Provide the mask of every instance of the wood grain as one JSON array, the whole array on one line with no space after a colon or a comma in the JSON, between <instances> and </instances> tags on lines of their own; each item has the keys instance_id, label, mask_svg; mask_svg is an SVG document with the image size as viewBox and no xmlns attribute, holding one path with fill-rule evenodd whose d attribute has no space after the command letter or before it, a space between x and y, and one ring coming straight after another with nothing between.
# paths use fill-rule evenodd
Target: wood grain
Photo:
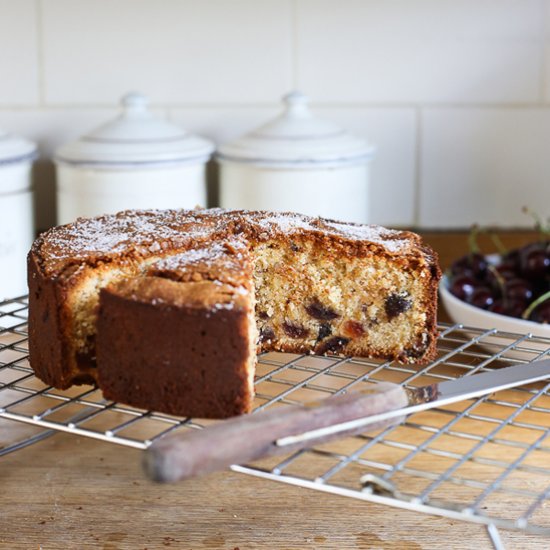
<instances>
[{"instance_id":1,"label":"wood grain","mask_svg":"<svg viewBox=\"0 0 550 550\"><path fill-rule=\"evenodd\" d=\"M139 466L141 452L62 434L2 458L0 473L0 496L2 503L0 518L0 549L67 549L100 548L105 550L182 548L203 549L326 549L397 549L401 550L490 548L488 540L481 526L422 515L256 479L230 472L220 473L174 485L158 485L144 479ZM502 532L508 548L548 549L548 540L518 533Z\"/></svg>"},{"instance_id":2,"label":"wood grain","mask_svg":"<svg viewBox=\"0 0 550 550\"><path fill-rule=\"evenodd\" d=\"M58 434L35 445L0 458L0 549L149 549L313 549L407 550L436 549L466 550L492 548L482 526L409 512L253 478L228 471L174 485L157 485L145 479L140 468L141 452L74 436ZM464 234L429 233L426 238L440 254L444 266L466 249ZM501 531L507 549L547 549L550 545L549 540L516 532ZM13 441L30 430L27 426L0 420L2 442ZM426 455L422 467L441 469L441 457ZM403 429L399 436L412 443L418 442L418 431ZM491 505L503 511L513 504L503 498ZM512 242L525 242L530 236L523 234L510 234ZM466 488L455 487L457 499L466 494ZM376 453L395 453L395 449L383 447ZM529 433L518 432L515 437L528 440ZM347 474L353 477L361 474L358 467ZM448 440L449 448L464 451L456 448L456 441ZM437 422L436 417L426 417L422 420Z\"/></svg>"}]
</instances>

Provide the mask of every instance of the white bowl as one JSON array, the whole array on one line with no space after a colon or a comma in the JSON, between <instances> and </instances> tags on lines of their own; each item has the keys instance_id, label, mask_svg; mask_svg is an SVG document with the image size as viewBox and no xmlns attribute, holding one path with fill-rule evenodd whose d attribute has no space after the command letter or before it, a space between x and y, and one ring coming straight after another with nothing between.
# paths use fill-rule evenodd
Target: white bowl
<instances>
[{"instance_id":1,"label":"white bowl","mask_svg":"<svg viewBox=\"0 0 550 550\"><path fill-rule=\"evenodd\" d=\"M465 326L470 327L493 329L493 328L501 331L519 334L531 334L534 336L550 338L550 325L511 317L487 311L469 304L459 299L448 290L449 282L447 277L443 276L439 289L439 293L443 304L452 320Z\"/></svg>"}]
</instances>

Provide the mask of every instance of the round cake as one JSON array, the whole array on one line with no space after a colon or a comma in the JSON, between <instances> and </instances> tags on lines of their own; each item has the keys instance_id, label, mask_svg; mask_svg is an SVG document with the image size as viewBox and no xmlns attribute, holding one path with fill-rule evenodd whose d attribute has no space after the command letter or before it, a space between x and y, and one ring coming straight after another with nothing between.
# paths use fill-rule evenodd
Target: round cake
<instances>
[{"instance_id":1,"label":"round cake","mask_svg":"<svg viewBox=\"0 0 550 550\"><path fill-rule=\"evenodd\" d=\"M253 397L253 379L257 352L273 350L297 353L338 354L380 358L406 363L426 363L435 355L437 286L441 275L434 252L414 233L284 213L212 210L131 211L78 221L51 229L37 238L29 254L29 351L31 365L39 379L62 390L74 384L96 383L107 398L139 407L178 415L220 418L250 411Z\"/></svg>"}]
</instances>

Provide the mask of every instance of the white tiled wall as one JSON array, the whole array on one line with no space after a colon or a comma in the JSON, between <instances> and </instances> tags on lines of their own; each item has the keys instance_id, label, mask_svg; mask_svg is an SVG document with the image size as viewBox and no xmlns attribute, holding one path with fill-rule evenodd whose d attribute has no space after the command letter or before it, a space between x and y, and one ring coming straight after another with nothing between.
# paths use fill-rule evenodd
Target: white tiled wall
<instances>
[{"instance_id":1,"label":"white tiled wall","mask_svg":"<svg viewBox=\"0 0 550 550\"><path fill-rule=\"evenodd\" d=\"M536 101L539 95L542 63L542 3L538 0L343 0L336 3L332 0L304 0L298 2L297 21L297 44L298 84L323 101L430 103L451 102L458 103Z\"/></svg>"},{"instance_id":2,"label":"white tiled wall","mask_svg":"<svg viewBox=\"0 0 550 550\"><path fill-rule=\"evenodd\" d=\"M459 109L439 108L427 109L423 112L421 124L424 137L420 165L422 184L420 191L420 219L433 226L472 224L482 219L485 223L516 226L526 223L532 225L531 220L521 213L521 207L525 204L546 217L550 215L550 110L541 108L506 108L465 108Z\"/></svg>"},{"instance_id":3,"label":"white tiled wall","mask_svg":"<svg viewBox=\"0 0 550 550\"><path fill-rule=\"evenodd\" d=\"M278 112L278 98L290 89L299 88L312 97L315 111L376 143L379 152L372 166L372 221L389 225L431 227L465 227L474 222L512 226L531 225L521 211L524 204L548 216L550 200L550 0L16 0L0 0L0 127L39 141L42 158L36 169L38 228L54 224L53 169L49 160L56 146L113 116L117 99L127 90L138 89L150 95L157 112L220 143L249 130Z\"/></svg>"},{"instance_id":4,"label":"white tiled wall","mask_svg":"<svg viewBox=\"0 0 550 550\"><path fill-rule=\"evenodd\" d=\"M196 104L265 102L277 100L281 90L290 88L291 43L290 2L277 0L161 0L42 0L44 99L48 104L72 104L109 103L127 87L144 89L159 102L174 104Z\"/></svg>"}]
</instances>

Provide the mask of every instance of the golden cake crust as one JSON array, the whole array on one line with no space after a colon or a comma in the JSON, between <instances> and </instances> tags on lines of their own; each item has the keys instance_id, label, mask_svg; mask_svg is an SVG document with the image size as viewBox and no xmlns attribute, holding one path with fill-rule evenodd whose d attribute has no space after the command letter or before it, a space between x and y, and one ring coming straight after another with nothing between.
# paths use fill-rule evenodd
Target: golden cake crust
<instances>
[{"instance_id":1,"label":"golden cake crust","mask_svg":"<svg viewBox=\"0 0 550 550\"><path fill-rule=\"evenodd\" d=\"M293 238L302 236L323 239L335 254L353 256L371 253L397 257L406 261L426 261L434 264L434 251L423 245L419 236L412 232L387 229L379 226L340 222L290 213L210 210L134 210L93 218L82 218L70 224L53 228L42 234L34 243L30 253L37 262L43 276L68 278L83 264L93 266L103 262L116 262L120 265L133 261L157 256L162 257L176 251L182 251L217 241L234 241L236 236L259 242L278 238L283 242L291 242Z\"/></svg>"},{"instance_id":2,"label":"golden cake crust","mask_svg":"<svg viewBox=\"0 0 550 550\"><path fill-rule=\"evenodd\" d=\"M249 251L267 246L299 251L306 248L322 251L324 261L342 262L373 258L381 265L386 261L395 269L418 275L419 284L423 289L423 303L419 306L425 316L422 342L418 342L418 352L410 348L400 357L393 351L377 355L406 362L417 361L425 364L435 353L437 286L441 275L434 252L414 233L387 229L377 226L346 223L289 213L211 210L128 211L90 219L80 219L73 223L51 229L36 239L29 254L29 340L31 364L40 379L59 388L69 387L72 383L97 382L95 350L95 327L101 288L113 288L121 299L154 304L155 296L172 289L170 300L175 307L193 306L208 311L220 304L219 286L204 284L213 281L230 289L242 288L242 295L233 299L244 308L246 300L253 300L254 259ZM340 347L319 342L312 345L290 339L281 339L274 347L268 339L259 342L260 349L277 349L281 351L327 353L340 351ZM350 341L345 348L345 354L366 355ZM279 270L292 272L292 261L279 265ZM74 314L80 309L87 312L88 317L81 318ZM165 284L167 279L179 283L178 287ZM194 283L184 291L182 283ZM148 279L147 284L138 281L144 277Z\"/></svg>"}]
</instances>

